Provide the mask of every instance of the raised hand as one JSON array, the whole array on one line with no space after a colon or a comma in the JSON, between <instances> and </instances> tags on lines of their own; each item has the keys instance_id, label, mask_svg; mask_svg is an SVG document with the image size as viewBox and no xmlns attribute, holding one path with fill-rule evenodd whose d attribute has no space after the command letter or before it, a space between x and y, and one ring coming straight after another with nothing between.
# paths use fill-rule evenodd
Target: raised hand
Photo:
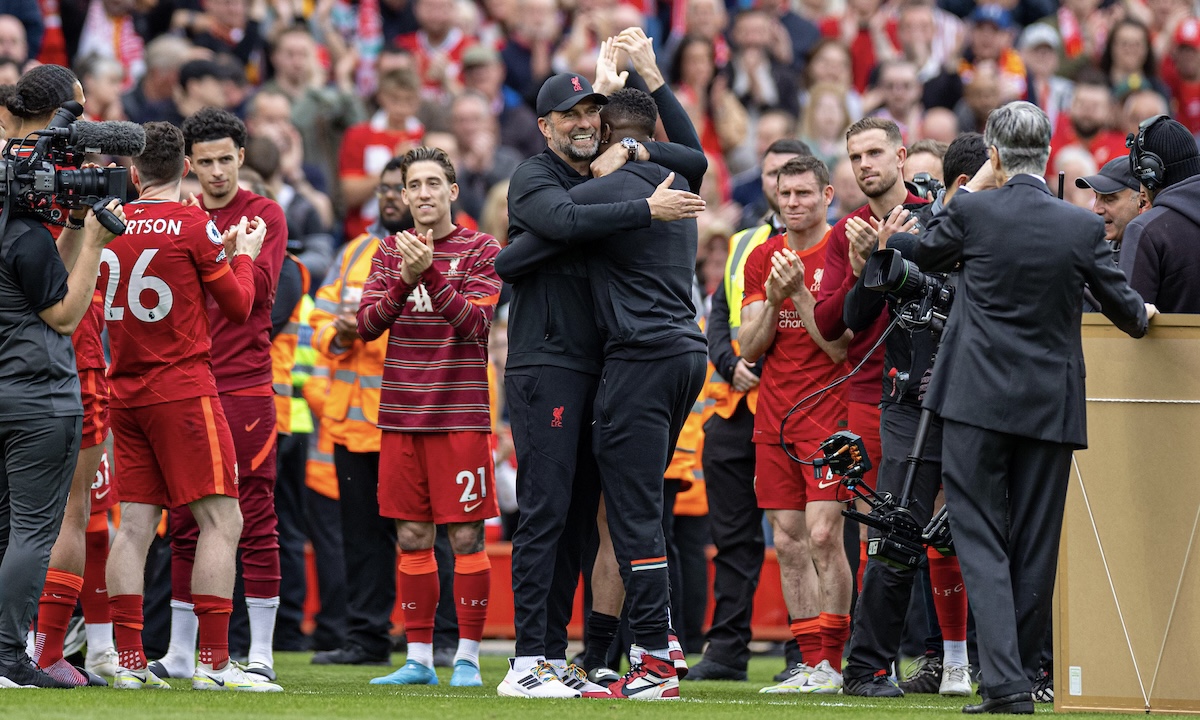
<instances>
[{"instance_id":1,"label":"raised hand","mask_svg":"<svg viewBox=\"0 0 1200 720\"><path fill-rule=\"evenodd\" d=\"M617 66L618 51L612 38L601 41L596 67L596 78L593 88L597 93L608 95L616 92L624 87L628 77L628 71L618 71Z\"/></svg>"},{"instance_id":2,"label":"raised hand","mask_svg":"<svg viewBox=\"0 0 1200 720\"><path fill-rule=\"evenodd\" d=\"M854 276L859 277L867 259L877 248L878 238L876 229L860 218L852 217L847 220L846 229L849 245L848 259Z\"/></svg>"},{"instance_id":3,"label":"raised hand","mask_svg":"<svg viewBox=\"0 0 1200 720\"><path fill-rule=\"evenodd\" d=\"M777 275L780 283L779 288L788 298L797 293L804 287L804 267L802 262L796 254L788 248L773 253L771 260L773 268L772 273Z\"/></svg>"},{"instance_id":4,"label":"raised hand","mask_svg":"<svg viewBox=\"0 0 1200 720\"><path fill-rule=\"evenodd\" d=\"M653 92L663 85L665 81L657 64L652 39L647 36L641 27L631 27L621 31L612 42L615 48L628 54L635 70L645 81L649 90Z\"/></svg>"},{"instance_id":5,"label":"raised hand","mask_svg":"<svg viewBox=\"0 0 1200 720\"><path fill-rule=\"evenodd\" d=\"M894 233L911 233L918 222L919 218L901 206L897 206L892 211L877 228L878 242L886 242Z\"/></svg>"},{"instance_id":6,"label":"raised hand","mask_svg":"<svg viewBox=\"0 0 1200 720\"><path fill-rule=\"evenodd\" d=\"M672 221L697 217L705 208L705 202L700 196L687 191L670 189L670 186L674 180L676 174L672 171L648 199L648 202L653 220Z\"/></svg>"},{"instance_id":7,"label":"raised hand","mask_svg":"<svg viewBox=\"0 0 1200 720\"><path fill-rule=\"evenodd\" d=\"M401 271L401 277L408 285L416 284L424 272L432 265L433 255L433 246L432 229L425 236L415 235L406 231L401 231L395 236L397 249L403 260Z\"/></svg>"},{"instance_id":8,"label":"raised hand","mask_svg":"<svg viewBox=\"0 0 1200 720\"><path fill-rule=\"evenodd\" d=\"M236 241L236 254L246 255L253 259L257 257L262 247L266 231L266 223L258 216L251 219L243 217L239 223Z\"/></svg>"}]
</instances>

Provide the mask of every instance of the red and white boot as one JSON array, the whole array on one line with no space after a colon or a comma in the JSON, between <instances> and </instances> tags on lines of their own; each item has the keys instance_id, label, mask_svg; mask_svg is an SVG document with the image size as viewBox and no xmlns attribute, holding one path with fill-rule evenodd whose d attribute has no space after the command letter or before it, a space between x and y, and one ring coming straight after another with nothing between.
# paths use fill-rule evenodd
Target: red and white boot
<instances>
[{"instance_id":1,"label":"red and white boot","mask_svg":"<svg viewBox=\"0 0 1200 720\"><path fill-rule=\"evenodd\" d=\"M584 692L582 697L608 699L659 700L676 700L680 698L677 672L673 663L645 653L640 663L632 667L630 671L618 681L609 686L606 692Z\"/></svg>"}]
</instances>

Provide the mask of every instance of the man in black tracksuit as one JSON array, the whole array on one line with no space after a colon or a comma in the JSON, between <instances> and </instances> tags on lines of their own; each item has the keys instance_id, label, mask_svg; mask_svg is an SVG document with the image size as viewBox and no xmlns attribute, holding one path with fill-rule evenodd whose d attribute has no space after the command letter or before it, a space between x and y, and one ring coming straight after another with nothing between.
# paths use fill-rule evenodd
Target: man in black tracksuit
<instances>
[{"instance_id":1,"label":"man in black tracksuit","mask_svg":"<svg viewBox=\"0 0 1200 720\"><path fill-rule=\"evenodd\" d=\"M505 389L518 464L519 525L514 537L513 578L517 655L497 692L532 697L576 697L579 691L563 687L544 660L558 651L565 655L566 634L585 535L595 521L599 482L591 450L592 405L602 365L603 343L595 324L586 260L578 250L572 250L520 278L506 270L507 253L498 257L497 272L513 285ZM648 228L652 221L694 217L704 203L691 193L659 187L648 197L590 206L576 205L567 191L589 179L588 163L599 143L599 106L605 102L580 75L560 74L546 81L538 97L539 124L548 141L547 151L519 165L510 183L510 243L531 235L570 245L600 239L613 233ZM640 160L643 153L669 167L679 167L676 146L646 142L633 149ZM704 169L685 173L697 186ZM671 93L664 85L655 95L656 100Z\"/></svg>"},{"instance_id":2,"label":"man in black tracksuit","mask_svg":"<svg viewBox=\"0 0 1200 720\"><path fill-rule=\"evenodd\" d=\"M858 599L844 678L843 695L899 697L905 693L888 679L890 667L897 659L905 617L917 569L902 570L871 557L868 563ZM899 326L887 336L882 383L881 445L883 457L879 459L878 492L900 497L906 475L906 458L912 450L921 412L922 380L932 369L939 339L933 328L936 319L929 325L909 330ZM932 203L917 210L922 229L955 193L969 191L960 187L987 162L987 149L979 133L966 133L957 138L944 157L944 176L951 188ZM935 416L925 441L911 492L909 510L918 527L927 527L941 483L942 422ZM864 288L864 272L846 297L843 318L851 330L857 332L873 324L886 303L893 319L905 300ZM937 678L932 688L915 686L904 691L937 692L940 684L943 694L962 693L962 679L951 670L949 683L939 657L929 656L935 661ZM911 260L919 237L908 233L895 235L887 243ZM965 648L961 659L949 658L946 667L961 668L966 665ZM936 615L930 619L931 630L937 627ZM868 529L872 538L880 534L875 528Z\"/></svg>"},{"instance_id":3,"label":"man in black tracksuit","mask_svg":"<svg viewBox=\"0 0 1200 720\"><path fill-rule=\"evenodd\" d=\"M648 228L615 234L595 243L586 257L587 274L604 348L604 364L594 410L593 447L602 478L610 534L628 597L629 624L636 643L647 650L641 666L609 688L613 697L678 697L678 683L667 647L669 585L662 522L663 505L662 480L683 424L703 384L707 345L696 324L691 292L697 239L694 220L677 222L655 222ZM655 163L630 163L611 174L574 187L569 195L582 205L595 205L622 198L645 197L668 178L670 172ZM607 144L623 136L647 141L659 114L651 96L636 90L623 90L613 96L603 114ZM536 237L524 237L509 246L506 271L519 273L536 267L563 248ZM696 163L704 163L702 151L692 150Z\"/></svg>"}]
</instances>

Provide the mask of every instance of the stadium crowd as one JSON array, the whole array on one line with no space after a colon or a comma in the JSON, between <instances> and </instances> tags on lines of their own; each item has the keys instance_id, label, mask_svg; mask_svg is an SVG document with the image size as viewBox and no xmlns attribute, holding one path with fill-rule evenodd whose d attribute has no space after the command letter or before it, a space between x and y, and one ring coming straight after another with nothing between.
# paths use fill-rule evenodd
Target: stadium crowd
<instances>
[{"instance_id":1,"label":"stadium crowd","mask_svg":"<svg viewBox=\"0 0 1200 720\"><path fill-rule=\"evenodd\" d=\"M82 449L27 646L34 666L0 646L0 686L69 687L103 682L143 690L181 679L199 689L280 690L272 650L313 650L316 664L390 665L393 606L402 600L407 661L375 684L436 684L435 666L453 666L452 685L477 685L491 570L484 538L512 539L518 644L501 695L679 698L679 679L746 680L753 599L767 546L775 547L793 636L774 693L973 694L967 598L957 561L932 549L918 570L898 573L867 559L868 529L842 521L851 494L801 465L830 434L847 428L861 436L881 476L902 474L912 429L879 409L892 403L919 409L932 364L909 367L879 347L888 312L857 306L865 258L895 233L922 233L951 200L995 186L984 136L991 112L1019 100L1042 109L1052 129L1045 179L1067 202L1097 214L1135 289L1165 312L1197 312L1194 288L1162 267L1191 267L1159 219L1187 205L1186 180L1200 173L1200 16L1187 0L806 0L633 2L574 0L5 0L0 9L0 125L18 140L63 102L81 98L85 120L144 123L148 142L144 158L103 158L134 168L124 216L137 230L115 239L85 221L101 269L98 289L74 336L84 416ZM589 588L585 654L566 657L566 626L580 572ZM167 296L148 277L152 236L180 247ZM1128 158L1131 133L1167 167L1150 182ZM308 545L321 597L314 627L304 628ZM77 600L81 604L87 658L79 669L67 662ZM1054 698L1048 642L1031 682L1037 701ZM795 414L794 405L855 368L852 380ZM159 336L147 329L173 309L190 324ZM927 485L926 520L942 505L936 475ZM897 667L906 620L912 668ZM711 587L704 553L716 546Z\"/></svg>"}]
</instances>

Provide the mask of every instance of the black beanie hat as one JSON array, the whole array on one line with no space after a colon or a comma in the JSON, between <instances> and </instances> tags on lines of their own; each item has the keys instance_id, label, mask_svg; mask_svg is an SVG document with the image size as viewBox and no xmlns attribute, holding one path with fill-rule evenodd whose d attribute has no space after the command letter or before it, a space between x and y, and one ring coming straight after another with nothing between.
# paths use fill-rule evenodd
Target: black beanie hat
<instances>
[{"instance_id":1,"label":"black beanie hat","mask_svg":"<svg viewBox=\"0 0 1200 720\"><path fill-rule=\"evenodd\" d=\"M1200 152L1195 138L1187 128L1177 121L1170 119L1156 123L1146 131L1143 146L1144 150L1156 154L1162 161L1165 167L1163 187L1168 187L1196 175L1200 175Z\"/></svg>"}]
</instances>

